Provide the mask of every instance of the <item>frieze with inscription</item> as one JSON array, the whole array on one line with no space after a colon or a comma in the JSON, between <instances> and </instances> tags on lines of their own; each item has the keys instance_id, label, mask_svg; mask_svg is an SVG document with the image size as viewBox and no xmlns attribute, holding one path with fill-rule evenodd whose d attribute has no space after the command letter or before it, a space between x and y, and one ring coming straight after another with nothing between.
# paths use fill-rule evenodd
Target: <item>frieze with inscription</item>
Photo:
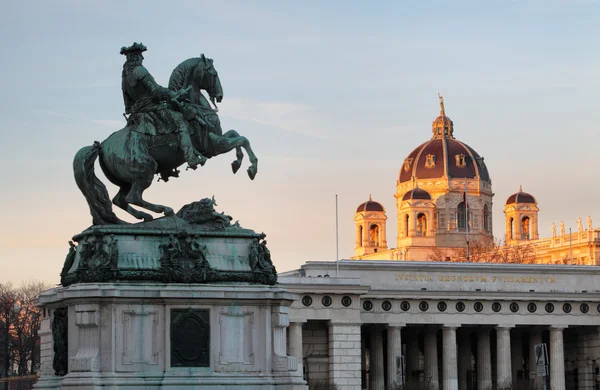
<instances>
[{"instance_id":1,"label":"frieze with inscription","mask_svg":"<svg viewBox=\"0 0 600 390\"><path fill-rule=\"evenodd\" d=\"M525 283L534 284L547 283L557 283L557 277L535 276L518 276L496 275L436 275L407 273L405 274L395 274L395 281L420 282L458 282L497 283Z\"/></svg>"}]
</instances>

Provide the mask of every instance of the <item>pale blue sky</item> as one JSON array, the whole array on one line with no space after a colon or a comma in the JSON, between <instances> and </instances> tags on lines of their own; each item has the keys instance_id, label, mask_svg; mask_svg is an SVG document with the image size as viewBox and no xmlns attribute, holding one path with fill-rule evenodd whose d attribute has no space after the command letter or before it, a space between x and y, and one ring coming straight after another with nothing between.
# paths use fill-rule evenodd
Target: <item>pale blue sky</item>
<instances>
[{"instance_id":1,"label":"pale blue sky","mask_svg":"<svg viewBox=\"0 0 600 390\"><path fill-rule=\"evenodd\" d=\"M232 176L229 166L235 154L215 158L196 172L188 171L166 184L157 182L146 193L146 199L176 207L215 194L219 208L239 220L243 226L266 232L278 271L292 269L309 260L335 260L335 194L339 195L341 257L352 256L354 243L353 210L371 194L388 209L388 243L394 247L396 237L394 191L399 168L409 151L431 137L431 123L438 113L437 91L445 97L447 112L455 123L455 135L483 155L492 176L495 195L494 234L503 236L503 201L521 185L539 199L541 236L549 236L551 222L565 220L567 229L589 214L600 225L597 175L600 115L597 107L600 70L600 4L595 1L320 1L176 1L73 1L3 1L0 19L0 161L2 165L0 248L0 281L38 278L57 283L69 238L91 222L86 205L72 178L71 161L78 148L104 138L123 125L120 77L123 59L119 47L141 41L148 46L145 63L159 83L166 84L172 69L183 60L203 53L214 59L226 96L220 107L223 127L236 129L250 139L259 158L259 174L253 183L242 171Z\"/></svg>"}]
</instances>

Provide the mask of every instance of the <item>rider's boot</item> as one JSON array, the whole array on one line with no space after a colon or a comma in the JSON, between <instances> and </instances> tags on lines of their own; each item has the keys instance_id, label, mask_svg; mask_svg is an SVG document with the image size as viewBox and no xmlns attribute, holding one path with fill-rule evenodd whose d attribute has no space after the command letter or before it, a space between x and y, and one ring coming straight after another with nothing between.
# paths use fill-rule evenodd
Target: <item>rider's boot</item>
<instances>
[{"instance_id":1,"label":"rider's boot","mask_svg":"<svg viewBox=\"0 0 600 390\"><path fill-rule=\"evenodd\" d=\"M189 133L185 131L181 131L179 134L179 140L184 156L184 157L190 168L196 169L198 165L203 166L207 159L195 149L192 143Z\"/></svg>"}]
</instances>

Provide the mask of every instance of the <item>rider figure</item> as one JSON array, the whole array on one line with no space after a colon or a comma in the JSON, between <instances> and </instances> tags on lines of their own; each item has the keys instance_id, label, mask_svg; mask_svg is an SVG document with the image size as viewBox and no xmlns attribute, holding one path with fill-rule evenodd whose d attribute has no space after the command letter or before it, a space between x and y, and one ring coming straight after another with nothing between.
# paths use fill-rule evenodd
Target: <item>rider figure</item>
<instances>
[{"instance_id":1,"label":"rider figure","mask_svg":"<svg viewBox=\"0 0 600 390\"><path fill-rule=\"evenodd\" d=\"M191 168L196 169L198 164L203 165L206 160L193 146L187 127L186 122L181 112L173 110L180 110L183 103L177 100L181 97L181 92L174 92L157 84L153 77L142 64L144 58L142 53L148 49L141 43L134 43L131 47L121 47L120 54L126 55L126 61L123 67L122 78L122 88L126 114L130 114L129 120L137 125L144 124L153 128L156 135L168 133L172 131L178 134L179 142L186 161Z\"/></svg>"}]
</instances>

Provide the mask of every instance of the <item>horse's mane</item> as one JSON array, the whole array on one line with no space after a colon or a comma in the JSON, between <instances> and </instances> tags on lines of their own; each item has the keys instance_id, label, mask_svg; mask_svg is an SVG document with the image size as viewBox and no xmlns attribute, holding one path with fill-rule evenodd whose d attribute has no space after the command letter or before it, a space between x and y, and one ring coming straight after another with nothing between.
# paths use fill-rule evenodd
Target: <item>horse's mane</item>
<instances>
[{"instance_id":1,"label":"horse's mane","mask_svg":"<svg viewBox=\"0 0 600 390\"><path fill-rule=\"evenodd\" d=\"M193 71L198 64L202 62L202 57L196 57L194 58L190 58L184 61L177 66L173 71L170 78L168 87L170 90L177 91L187 86L184 84L188 78L189 74Z\"/></svg>"}]
</instances>

